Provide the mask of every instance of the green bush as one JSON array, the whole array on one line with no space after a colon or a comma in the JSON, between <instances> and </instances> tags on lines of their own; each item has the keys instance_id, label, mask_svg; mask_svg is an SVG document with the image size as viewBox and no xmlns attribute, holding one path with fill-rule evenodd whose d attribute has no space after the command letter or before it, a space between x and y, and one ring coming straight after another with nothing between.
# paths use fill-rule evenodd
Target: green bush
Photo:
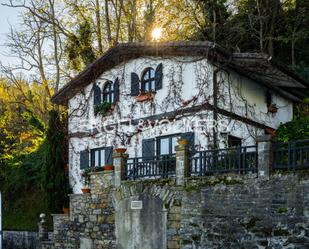
<instances>
[{"instance_id":1,"label":"green bush","mask_svg":"<svg viewBox=\"0 0 309 249\"><path fill-rule=\"evenodd\" d=\"M284 124L280 125L276 132L278 141L286 142L288 141L305 139L309 139L309 116L304 116L306 117L300 117L293 120Z\"/></svg>"}]
</instances>

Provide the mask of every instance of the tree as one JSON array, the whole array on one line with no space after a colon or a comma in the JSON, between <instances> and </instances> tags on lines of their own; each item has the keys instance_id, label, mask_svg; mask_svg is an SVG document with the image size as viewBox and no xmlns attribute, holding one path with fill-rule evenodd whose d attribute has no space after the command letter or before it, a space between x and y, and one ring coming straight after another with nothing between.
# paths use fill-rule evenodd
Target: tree
<instances>
[{"instance_id":1,"label":"tree","mask_svg":"<svg viewBox=\"0 0 309 249\"><path fill-rule=\"evenodd\" d=\"M50 209L60 211L64 205L68 203L68 195L70 192L69 182L68 177L65 173L65 169L67 166L67 152L66 131L65 127L66 119L60 116L59 112L55 111L51 111L49 125L47 135L47 145L46 156L42 173L44 175L43 182L43 188L47 194L48 198L47 198Z\"/></svg>"}]
</instances>

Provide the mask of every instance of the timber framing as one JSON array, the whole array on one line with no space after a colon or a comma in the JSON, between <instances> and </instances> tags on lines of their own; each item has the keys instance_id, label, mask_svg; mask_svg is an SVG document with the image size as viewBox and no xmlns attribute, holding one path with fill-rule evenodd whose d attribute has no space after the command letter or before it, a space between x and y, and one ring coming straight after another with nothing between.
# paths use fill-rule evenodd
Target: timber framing
<instances>
[{"instance_id":1,"label":"timber framing","mask_svg":"<svg viewBox=\"0 0 309 249\"><path fill-rule=\"evenodd\" d=\"M187 114L197 113L204 110L217 111L217 113L234 120L240 121L246 124L262 129L267 130L274 131L275 129L271 127L261 123L255 121L251 119L220 108L215 108L212 104L204 103L204 104L173 111L141 118L137 119L133 119L119 122L119 123L108 124L106 128L108 129L111 128L116 127L119 125L136 125L140 124L140 121L149 122L154 121L171 120L169 121L177 120L183 118ZM95 129L87 132L73 132L69 134L69 138L80 138L91 137L96 135L100 133L99 129Z\"/></svg>"}]
</instances>

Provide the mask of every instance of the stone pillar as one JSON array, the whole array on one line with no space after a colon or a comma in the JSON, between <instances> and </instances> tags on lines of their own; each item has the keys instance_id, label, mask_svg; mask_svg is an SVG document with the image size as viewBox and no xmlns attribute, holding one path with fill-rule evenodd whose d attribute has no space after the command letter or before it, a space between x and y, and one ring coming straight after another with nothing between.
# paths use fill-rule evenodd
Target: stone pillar
<instances>
[{"instance_id":1,"label":"stone pillar","mask_svg":"<svg viewBox=\"0 0 309 249\"><path fill-rule=\"evenodd\" d=\"M120 187L121 185L121 181L125 179L125 169L128 157L128 154L125 154L126 149L115 149L114 153L113 154L114 175L114 186L116 187Z\"/></svg>"},{"instance_id":2,"label":"stone pillar","mask_svg":"<svg viewBox=\"0 0 309 249\"><path fill-rule=\"evenodd\" d=\"M114 185L114 170L103 170L105 171L91 172L90 175L90 180L91 190L91 194L99 194L106 189Z\"/></svg>"},{"instance_id":3,"label":"stone pillar","mask_svg":"<svg viewBox=\"0 0 309 249\"><path fill-rule=\"evenodd\" d=\"M175 148L176 152L176 184L179 185L184 185L185 183L185 177L188 177L189 175L189 169L190 165L189 160L189 143L188 141L184 139L180 139L179 141L178 139L178 144Z\"/></svg>"},{"instance_id":4,"label":"stone pillar","mask_svg":"<svg viewBox=\"0 0 309 249\"><path fill-rule=\"evenodd\" d=\"M41 219L39 223L38 224L38 229L39 239L40 241L44 241L48 240L48 228L46 220L45 221L46 216L43 212L41 215L40 213L40 219Z\"/></svg>"},{"instance_id":5,"label":"stone pillar","mask_svg":"<svg viewBox=\"0 0 309 249\"><path fill-rule=\"evenodd\" d=\"M263 180L268 180L270 176L271 168L272 170L273 157L272 148L273 136L271 135L265 135L261 136L258 136L256 140L257 142L258 162L258 178L259 178Z\"/></svg>"}]
</instances>

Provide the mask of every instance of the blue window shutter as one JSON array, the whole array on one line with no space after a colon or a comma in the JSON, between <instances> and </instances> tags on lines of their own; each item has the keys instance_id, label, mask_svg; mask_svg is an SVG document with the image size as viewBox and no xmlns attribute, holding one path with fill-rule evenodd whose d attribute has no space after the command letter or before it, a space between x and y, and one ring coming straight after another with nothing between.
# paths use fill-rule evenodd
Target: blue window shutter
<instances>
[{"instance_id":1,"label":"blue window shutter","mask_svg":"<svg viewBox=\"0 0 309 249\"><path fill-rule=\"evenodd\" d=\"M139 94L139 77L136 73L132 72L131 75L131 96L138 96Z\"/></svg>"},{"instance_id":2,"label":"blue window shutter","mask_svg":"<svg viewBox=\"0 0 309 249\"><path fill-rule=\"evenodd\" d=\"M113 148L112 146L110 147L106 147L105 150L105 164L108 165L113 165L113 160L112 156L113 152Z\"/></svg>"},{"instance_id":3,"label":"blue window shutter","mask_svg":"<svg viewBox=\"0 0 309 249\"><path fill-rule=\"evenodd\" d=\"M119 93L119 78L117 77L114 83L114 102L118 102L119 100L119 96L120 98Z\"/></svg>"},{"instance_id":4,"label":"blue window shutter","mask_svg":"<svg viewBox=\"0 0 309 249\"><path fill-rule=\"evenodd\" d=\"M161 62L157 67L155 71L155 90L163 89L162 88L163 72L163 66Z\"/></svg>"},{"instance_id":5,"label":"blue window shutter","mask_svg":"<svg viewBox=\"0 0 309 249\"><path fill-rule=\"evenodd\" d=\"M147 159L151 159L155 157L155 139L153 138L151 139L143 139L142 142L142 157Z\"/></svg>"},{"instance_id":6,"label":"blue window shutter","mask_svg":"<svg viewBox=\"0 0 309 249\"><path fill-rule=\"evenodd\" d=\"M189 141L189 147L192 153L194 153L195 147L195 139L194 132L185 132L187 133L182 133L181 136L182 139L185 139Z\"/></svg>"},{"instance_id":7,"label":"blue window shutter","mask_svg":"<svg viewBox=\"0 0 309 249\"><path fill-rule=\"evenodd\" d=\"M89 151L87 150L83 150L85 151L80 151L80 169L85 169L89 167Z\"/></svg>"},{"instance_id":8,"label":"blue window shutter","mask_svg":"<svg viewBox=\"0 0 309 249\"><path fill-rule=\"evenodd\" d=\"M95 166L95 150L91 150L90 155L90 166L93 167Z\"/></svg>"},{"instance_id":9,"label":"blue window shutter","mask_svg":"<svg viewBox=\"0 0 309 249\"><path fill-rule=\"evenodd\" d=\"M97 105L101 103L101 90L99 86L95 85L94 88L94 105Z\"/></svg>"}]
</instances>

